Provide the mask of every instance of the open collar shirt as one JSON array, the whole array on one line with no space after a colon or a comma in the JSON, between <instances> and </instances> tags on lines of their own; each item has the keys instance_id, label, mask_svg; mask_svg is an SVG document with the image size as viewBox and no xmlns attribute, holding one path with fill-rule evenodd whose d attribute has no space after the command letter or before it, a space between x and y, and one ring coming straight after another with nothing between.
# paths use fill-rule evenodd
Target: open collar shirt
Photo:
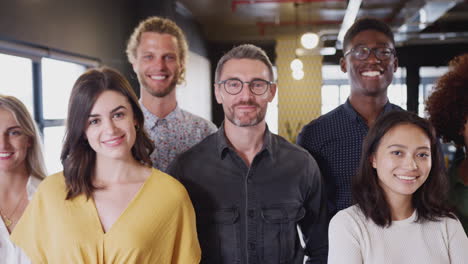
<instances>
[{"instance_id":1,"label":"open collar shirt","mask_svg":"<svg viewBox=\"0 0 468 264\"><path fill-rule=\"evenodd\" d=\"M363 141L369 130L366 122L362 116L354 109L348 99L346 102L328 113L319 117L308 124L304 127L298 136L297 143L304 148L316 159L324 178L328 200L328 209L330 213L330 218L338 211L346 208L352 205L351 186L351 179L356 174L360 160ZM384 107L381 115L390 111L397 110L403 110L398 106L387 102Z\"/></svg>"},{"instance_id":2,"label":"open collar shirt","mask_svg":"<svg viewBox=\"0 0 468 264\"><path fill-rule=\"evenodd\" d=\"M160 118L150 112L140 101L141 108L145 117L144 128L155 145L155 149L150 157L152 161L153 167L165 172L168 166L177 155L185 151L199 142L207 136L213 133L217 130L216 126L211 122L184 110L176 106L176 108L164 118Z\"/></svg>"},{"instance_id":3,"label":"open collar shirt","mask_svg":"<svg viewBox=\"0 0 468 264\"><path fill-rule=\"evenodd\" d=\"M0 264L29 264L31 263L29 259L20 248L13 244L13 243L10 239L10 235L6 226L3 221L0 220ZM40 182L36 177L30 176L26 186L27 197L29 201L30 201Z\"/></svg>"},{"instance_id":4,"label":"open collar shirt","mask_svg":"<svg viewBox=\"0 0 468 264\"><path fill-rule=\"evenodd\" d=\"M202 250L202 263L213 263L276 264L280 263L303 264L305 254L310 258L308 263L326 263L328 227L325 196L319 169L315 161L307 152L279 136L272 134L266 129L264 137L264 145L249 167L226 140L223 125L218 132L206 138L200 143L178 157L170 166L169 173L180 180L187 189L196 211L198 235ZM296 225L299 225L306 241L305 250L301 245Z\"/></svg>"}]
</instances>

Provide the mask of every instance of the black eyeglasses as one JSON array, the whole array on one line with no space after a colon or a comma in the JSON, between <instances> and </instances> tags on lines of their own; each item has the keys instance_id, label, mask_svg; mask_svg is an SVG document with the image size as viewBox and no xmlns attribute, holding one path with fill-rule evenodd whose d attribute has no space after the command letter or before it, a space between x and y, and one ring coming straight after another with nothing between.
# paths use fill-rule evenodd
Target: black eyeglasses
<instances>
[{"instance_id":1,"label":"black eyeglasses","mask_svg":"<svg viewBox=\"0 0 468 264\"><path fill-rule=\"evenodd\" d=\"M383 61L388 60L395 54L395 50L391 48L385 47L369 48L365 46L358 46L351 49L344 54L344 56L351 54L352 58L359 60L365 60L370 56L371 52L374 53L375 57L378 59Z\"/></svg>"},{"instance_id":2,"label":"black eyeglasses","mask_svg":"<svg viewBox=\"0 0 468 264\"><path fill-rule=\"evenodd\" d=\"M247 83L250 90L253 94L258 95L263 95L268 89L273 82L268 81L260 79L255 79L249 82L245 82L235 78L231 78L233 79L229 79L222 81L218 82L219 85L223 84L225 91L229 94L234 95L238 94L242 91L244 84L245 83Z\"/></svg>"}]
</instances>

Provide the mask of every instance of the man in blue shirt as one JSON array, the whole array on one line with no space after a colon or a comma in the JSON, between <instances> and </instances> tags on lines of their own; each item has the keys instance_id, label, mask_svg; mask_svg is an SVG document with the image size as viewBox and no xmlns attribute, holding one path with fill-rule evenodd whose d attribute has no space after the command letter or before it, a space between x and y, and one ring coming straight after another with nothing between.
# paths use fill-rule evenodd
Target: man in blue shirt
<instances>
[{"instance_id":1,"label":"man in blue shirt","mask_svg":"<svg viewBox=\"0 0 468 264\"><path fill-rule=\"evenodd\" d=\"M328 225L326 203L320 172L315 160L303 149L270 132L264 119L268 103L275 97L276 85L273 81L273 72L271 63L264 51L254 45L241 45L226 53L219 61L215 74L215 94L217 102L222 104L225 116L224 122L218 131L181 155L170 166L169 173L181 181L188 191L196 212L198 236L202 250L202 264L240 263L245 264L275 264L279 263L304 264L304 255L308 256L308 263L326 263L328 238L327 239ZM301 246L297 225L301 228L305 243L305 249Z\"/></svg>"},{"instance_id":2,"label":"man in blue shirt","mask_svg":"<svg viewBox=\"0 0 468 264\"><path fill-rule=\"evenodd\" d=\"M393 75L398 67L398 61L395 50L394 37L390 28L384 22L371 18L365 18L356 21L347 32L344 38L343 47L344 56L340 61L340 65L343 72L347 73L350 82L351 92L346 102L330 112L314 120L304 127L298 137L297 144L307 149L317 161L325 181L328 200L328 207L330 219L336 212L352 205L351 186L351 179L355 174L359 164L363 139L367 135L369 128L381 114L394 110L401 110L401 108L390 103L387 96L387 89L393 79Z\"/></svg>"}]
</instances>

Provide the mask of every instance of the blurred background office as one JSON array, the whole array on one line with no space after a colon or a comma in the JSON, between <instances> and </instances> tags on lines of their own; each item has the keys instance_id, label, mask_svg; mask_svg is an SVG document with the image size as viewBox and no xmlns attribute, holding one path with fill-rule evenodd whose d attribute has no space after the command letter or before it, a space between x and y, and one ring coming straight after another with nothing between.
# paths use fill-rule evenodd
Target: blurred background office
<instances>
[{"instance_id":1,"label":"blurred background office","mask_svg":"<svg viewBox=\"0 0 468 264\"><path fill-rule=\"evenodd\" d=\"M447 62L456 56L468 52L468 1L460 0L348 0L151 0L90 0L74 1L52 0L0 0L0 93L16 96L22 100L34 117L43 135L47 169L52 173L62 170L59 159L69 96L73 84L77 77L88 68L103 65L115 68L123 73L131 82L138 94L139 90L137 79L125 55L126 42L137 23L148 16L157 15L172 19L183 29L188 39L190 52L187 67L187 82L176 90L180 107L213 121L218 127L223 119L222 108L216 103L212 94L213 72L219 58L236 44L253 43L265 49L275 66L279 89L275 101L270 104L267 119L270 129L293 142L303 125L343 103L349 94L349 83L339 67L339 59L342 55L341 42L344 33L357 17L369 16L381 19L390 25L396 35L396 48L399 60L399 67L388 93L391 102L425 117L424 104L437 78L447 71ZM450 145L446 147L447 160L455 149Z\"/></svg>"}]
</instances>

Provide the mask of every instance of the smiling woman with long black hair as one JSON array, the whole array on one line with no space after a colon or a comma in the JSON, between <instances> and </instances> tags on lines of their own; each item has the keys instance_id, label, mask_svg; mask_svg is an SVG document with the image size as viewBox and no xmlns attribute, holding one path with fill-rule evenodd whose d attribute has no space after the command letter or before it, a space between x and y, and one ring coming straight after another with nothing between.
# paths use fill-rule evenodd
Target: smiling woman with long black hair
<instances>
[{"instance_id":1,"label":"smiling woman with long black hair","mask_svg":"<svg viewBox=\"0 0 468 264\"><path fill-rule=\"evenodd\" d=\"M352 192L356 204L339 212L332 218L329 229L329 264L363 264L378 263L423 264L465 264L468 259L468 240L459 221L452 213L446 203L448 181L441 160L441 151L433 128L429 122L410 112L394 111L379 118L369 132L364 142L359 171L353 179Z\"/></svg>"},{"instance_id":2,"label":"smiling woman with long black hair","mask_svg":"<svg viewBox=\"0 0 468 264\"><path fill-rule=\"evenodd\" d=\"M61 264L66 263L111 263L116 264L133 263L184 264L199 263L200 251L196 233L194 210L185 188L174 178L151 167L149 156L153 149L153 144L142 129L144 118L135 95L128 81L119 73L108 68L90 70L79 77L74 86L70 99L66 134L61 157L65 171L49 176L41 185L12 236L12 240L22 247L33 263Z\"/></svg>"}]
</instances>

